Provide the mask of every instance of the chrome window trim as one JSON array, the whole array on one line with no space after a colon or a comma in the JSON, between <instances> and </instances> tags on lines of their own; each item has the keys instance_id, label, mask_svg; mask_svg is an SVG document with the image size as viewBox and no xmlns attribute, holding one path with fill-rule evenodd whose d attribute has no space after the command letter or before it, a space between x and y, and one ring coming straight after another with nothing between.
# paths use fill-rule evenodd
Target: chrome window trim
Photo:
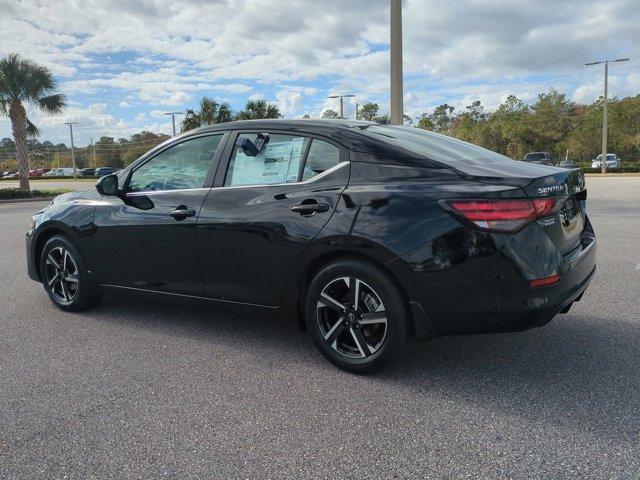
<instances>
[{"instance_id":1,"label":"chrome window trim","mask_svg":"<svg viewBox=\"0 0 640 480\"><path fill-rule=\"evenodd\" d=\"M152 190L148 191L130 192L124 194L128 197L145 196L150 196L158 194L167 193L179 193L183 192L204 191L209 191L212 187L199 187L197 188L174 189L170 190Z\"/></svg>"}]
</instances>

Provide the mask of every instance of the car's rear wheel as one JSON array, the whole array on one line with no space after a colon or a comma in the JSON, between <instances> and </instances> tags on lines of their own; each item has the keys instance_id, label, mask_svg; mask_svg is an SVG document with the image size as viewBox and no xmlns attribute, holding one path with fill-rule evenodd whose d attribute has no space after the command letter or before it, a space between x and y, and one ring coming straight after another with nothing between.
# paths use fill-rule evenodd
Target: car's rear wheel
<instances>
[{"instance_id":1,"label":"car's rear wheel","mask_svg":"<svg viewBox=\"0 0 640 480\"><path fill-rule=\"evenodd\" d=\"M329 264L316 273L310 284L305 300L305 321L308 329L322 354L335 365L350 372L365 373L373 370L399 355L406 340L408 319L406 306L400 291L389 275L380 268L370 263L357 259L343 259Z\"/></svg>"},{"instance_id":2,"label":"car's rear wheel","mask_svg":"<svg viewBox=\"0 0 640 480\"><path fill-rule=\"evenodd\" d=\"M75 245L64 236L56 235L49 239L41 251L40 267L41 277L44 287L53 303L61 309L69 311L79 311L84 310L92 306L100 300L100 296L92 288L84 260Z\"/></svg>"}]
</instances>

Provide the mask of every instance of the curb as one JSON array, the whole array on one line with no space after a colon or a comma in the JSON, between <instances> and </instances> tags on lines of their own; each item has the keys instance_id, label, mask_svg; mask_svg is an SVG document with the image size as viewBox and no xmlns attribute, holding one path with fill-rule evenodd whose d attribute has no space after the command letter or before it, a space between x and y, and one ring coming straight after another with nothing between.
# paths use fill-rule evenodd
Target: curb
<instances>
[{"instance_id":1,"label":"curb","mask_svg":"<svg viewBox=\"0 0 640 480\"><path fill-rule=\"evenodd\" d=\"M41 202L42 202L54 200L52 199L56 197L34 197L30 198L26 198L4 199L0 199L0 204L17 203Z\"/></svg>"},{"instance_id":2,"label":"curb","mask_svg":"<svg viewBox=\"0 0 640 480\"><path fill-rule=\"evenodd\" d=\"M588 177L639 177L640 173L634 172L629 172L625 173L604 173L606 174L598 173L585 173L584 175Z\"/></svg>"}]
</instances>

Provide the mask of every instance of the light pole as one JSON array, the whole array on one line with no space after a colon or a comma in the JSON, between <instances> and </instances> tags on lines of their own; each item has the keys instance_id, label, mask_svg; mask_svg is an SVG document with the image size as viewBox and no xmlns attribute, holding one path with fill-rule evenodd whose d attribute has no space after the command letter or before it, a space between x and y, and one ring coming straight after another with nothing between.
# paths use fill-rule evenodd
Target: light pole
<instances>
[{"instance_id":1,"label":"light pole","mask_svg":"<svg viewBox=\"0 0 640 480\"><path fill-rule=\"evenodd\" d=\"M602 64L604 63L605 67L604 72L604 87L603 110L602 146L601 173L606 173L607 146L608 124L608 64L611 63L629 61L629 58L621 58L619 59L590 62L585 64L587 66Z\"/></svg>"},{"instance_id":2,"label":"light pole","mask_svg":"<svg viewBox=\"0 0 640 480\"><path fill-rule=\"evenodd\" d=\"M176 133L175 119L175 115L178 115L184 113L182 112L163 112L164 115L171 115L172 121L172 125L173 137L175 137Z\"/></svg>"},{"instance_id":3,"label":"light pole","mask_svg":"<svg viewBox=\"0 0 640 480\"><path fill-rule=\"evenodd\" d=\"M79 123L77 122L65 122L65 124L69 125L70 130L71 146L72 165L73 167L73 179L77 179L76 165L74 149L73 127L73 125L77 125Z\"/></svg>"},{"instance_id":4,"label":"light pole","mask_svg":"<svg viewBox=\"0 0 640 480\"><path fill-rule=\"evenodd\" d=\"M391 0L390 42L390 82L391 88L390 97L390 123L396 125L403 125L403 64L402 41L402 0Z\"/></svg>"},{"instance_id":5,"label":"light pole","mask_svg":"<svg viewBox=\"0 0 640 480\"><path fill-rule=\"evenodd\" d=\"M343 98L347 97L354 97L357 95L353 94L342 94L338 95L333 95L326 97L329 98L339 98L340 100L340 118L344 119L344 111Z\"/></svg>"}]
</instances>

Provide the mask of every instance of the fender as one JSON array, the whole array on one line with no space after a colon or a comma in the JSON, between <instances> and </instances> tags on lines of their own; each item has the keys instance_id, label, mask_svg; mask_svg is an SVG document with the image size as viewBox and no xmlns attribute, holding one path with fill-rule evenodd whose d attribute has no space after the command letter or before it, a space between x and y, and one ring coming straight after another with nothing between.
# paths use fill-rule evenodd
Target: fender
<instances>
[{"instance_id":1,"label":"fender","mask_svg":"<svg viewBox=\"0 0 640 480\"><path fill-rule=\"evenodd\" d=\"M76 192L59 197L72 198L73 202L65 203L54 201L46 210L39 215L34 216L34 226L32 235L34 263L39 276L39 258L35 258L47 239L59 232L65 235L84 253L84 259L90 274L93 275L96 267L96 257L92 238L95 231L94 219L95 209L101 198L95 191L93 196L89 190L84 192Z\"/></svg>"}]
</instances>

